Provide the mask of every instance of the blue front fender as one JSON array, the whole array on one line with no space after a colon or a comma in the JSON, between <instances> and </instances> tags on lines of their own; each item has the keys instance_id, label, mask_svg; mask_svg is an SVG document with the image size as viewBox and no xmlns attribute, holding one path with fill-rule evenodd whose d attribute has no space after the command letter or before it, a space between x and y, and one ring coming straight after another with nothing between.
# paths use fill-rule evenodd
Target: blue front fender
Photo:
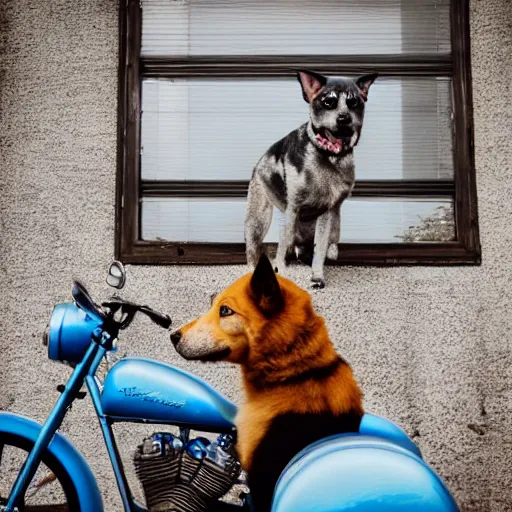
<instances>
[{"instance_id":1,"label":"blue front fender","mask_svg":"<svg viewBox=\"0 0 512 512\"><path fill-rule=\"evenodd\" d=\"M60 434L56 433L47 449L62 465L67 470L69 477L73 483L77 493L81 511L86 511L103 512L103 506L100 492L93 474L86 462L84 458L76 448ZM22 416L4 412L0 412L0 433L5 433L19 436L35 443L42 427L37 423L29 419Z\"/></svg>"}]
</instances>

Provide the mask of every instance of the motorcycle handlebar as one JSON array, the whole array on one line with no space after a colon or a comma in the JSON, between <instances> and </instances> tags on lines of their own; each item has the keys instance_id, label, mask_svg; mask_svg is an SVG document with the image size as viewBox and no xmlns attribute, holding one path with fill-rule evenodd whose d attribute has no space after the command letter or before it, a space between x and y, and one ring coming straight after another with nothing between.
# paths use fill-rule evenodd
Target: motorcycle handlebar
<instances>
[{"instance_id":1,"label":"motorcycle handlebar","mask_svg":"<svg viewBox=\"0 0 512 512\"><path fill-rule=\"evenodd\" d=\"M167 315L159 312L145 305L141 305L116 297L109 301L103 302L101 306L96 305L83 285L75 280L73 286L72 295L78 306L87 313L100 319L107 323L113 322L116 328L121 329L125 329L131 322L137 312L143 313L156 324L161 327L167 329L172 325L172 319ZM113 318L114 314L121 309L124 318L119 322L115 322ZM109 309L108 315L101 307L105 307Z\"/></svg>"},{"instance_id":2,"label":"motorcycle handlebar","mask_svg":"<svg viewBox=\"0 0 512 512\"><path fill-rule=\"evenodd\" d=\"M145 305L141 305L116 297L115 299L102 303L102 306L107 307L114 313L121 309L127 316L128 321L122 322L122 328L126 328L129 324L137 312L143 313L156 324L161 327L167 329L172 325L172 319L167 315L159 312Z\"/></svg>"}]
</instances>

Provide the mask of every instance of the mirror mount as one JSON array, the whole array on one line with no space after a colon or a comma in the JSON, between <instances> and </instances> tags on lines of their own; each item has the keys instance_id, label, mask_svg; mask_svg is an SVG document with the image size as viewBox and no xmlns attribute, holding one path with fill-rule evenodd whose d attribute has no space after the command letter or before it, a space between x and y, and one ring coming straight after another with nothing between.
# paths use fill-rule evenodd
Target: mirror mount
<instances>
[{"instance_id":1,"label":"mirror mount","mask_svg":"<svg viewBox=\"0 0 512 512\"><path fill-rule=\"evenodd\" d=\"M117 289L121 289L124 287L126 280L126 273L123 265L120 261L114 260L109 267L107 276L106 281L108 285L112 287Z\"/></svg>"}]
</instances>

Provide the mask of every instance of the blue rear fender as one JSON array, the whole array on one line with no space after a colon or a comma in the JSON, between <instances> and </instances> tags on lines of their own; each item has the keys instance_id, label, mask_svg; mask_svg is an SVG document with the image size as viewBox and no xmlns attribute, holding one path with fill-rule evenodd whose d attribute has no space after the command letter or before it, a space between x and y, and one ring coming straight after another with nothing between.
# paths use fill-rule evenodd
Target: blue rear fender
<instances>
[{"instance_id":1,"label":"blue rear fender","mask_svg":"<svg viewBox=\"0 0 512 512\"><path fill-rule=\"evenodd\" d=\"M93 474L86 462L84 458L74 446L60 434L56 433L48 447L48 451L55 457L66 470L74 486L77 493L81 511L87 512L91 511L98 512L103 512L103 506L100 492ZM41 430L42 426L35 422L22 416L5 412L0 412L0 434L5 433L15 435L23 438L35 443Z\"/></svg>"},{"instance_id":2,"label":"blue rear fender","mask_svg":"<svg viewBox=\"0 0 512 512\"><path fill-rule=\"evenodd\" d=\"M375 415L369 413L365 413L361 421L359 433L362 435L380 437L388 440L410 451L422 459L422 457L420 450L408 436L404 430L388 419Z\"/></svg>"},{"instance_id":3,"label":"blue rear fender","mask_svg":"<svg viewBox=\"0 0 512 512\"><path fill-rule=\"evenodd\" d=\"M403 430L388 419L366 413L362 419L359 432L333 435L311 444L294 457L282 473L275 489L272 512L373 512L457 512L457 505L444 483L422 458L420 451Z\"/></svg>"},{"instance_id":4,"label":"blue rear fender","mask_svg":"<svg viewBox=\"0 0 512 512\"><path fill-rule=\"evenodd\" d=\"M374 435L355 433L330 436L308 446L293 459L281 475L274 492L272 512L390 512L459 512L456 503L442 480L423 460L414 445L405 442L405 433L386 420L378 418L369 418L364 430L374 431Z\"/></svg>"}]
</instances>

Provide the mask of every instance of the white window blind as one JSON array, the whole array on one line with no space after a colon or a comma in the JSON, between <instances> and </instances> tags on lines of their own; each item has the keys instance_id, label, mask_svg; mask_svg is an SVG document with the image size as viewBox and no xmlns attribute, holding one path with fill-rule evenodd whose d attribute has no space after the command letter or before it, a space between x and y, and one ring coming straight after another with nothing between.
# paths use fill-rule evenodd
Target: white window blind
<instances>
[{"instance_id":1,"label":"white window blind","mask_svg":"<svg viewBox=\"0 0 512 512\"><path fill-rule=\"evenodd\" d=\"M343 203L341 210L341 242L391 243L429 241L435 242L452 240L454 236L453 212L451 202L441 199L417 200L375 200L349 199ZM238 200L179 198L159 198L150 197L143 199L142 218L142 239L147 240L169 240L183 242L239 243L244 243L244 223L246 203L243 199ZM265 242L277 242L283 221L283 215L275 209L271 226Z\"/></svg>"},{"instance_id":2,"label":"white window blind","mask_svg":"<svg viewBox=\"0 0 512 512\"><path fill-rule=\"evenodd\" d=\"M298 82L293 79L242 80L145 80L142 85L141 175L143 180L249 180L254 166L265 151L275 142L308 120L308 106L303 100ZM371 88L361 139L355 153L357 179L444 179L453 177L451 128L450 83L449 79L408 79L378 80Z\"/></svg>"},{"instance_id":3,"label":"white window blind","mask_svg":"<svg viewBox=\"0 0 512 512\"><path fill-rule=\"evenodd\" d=\"M392 54L450 53L449 0L189 0L142 0L142 56L255 55L293 55Z\"/></svg>"}]
</instances>

